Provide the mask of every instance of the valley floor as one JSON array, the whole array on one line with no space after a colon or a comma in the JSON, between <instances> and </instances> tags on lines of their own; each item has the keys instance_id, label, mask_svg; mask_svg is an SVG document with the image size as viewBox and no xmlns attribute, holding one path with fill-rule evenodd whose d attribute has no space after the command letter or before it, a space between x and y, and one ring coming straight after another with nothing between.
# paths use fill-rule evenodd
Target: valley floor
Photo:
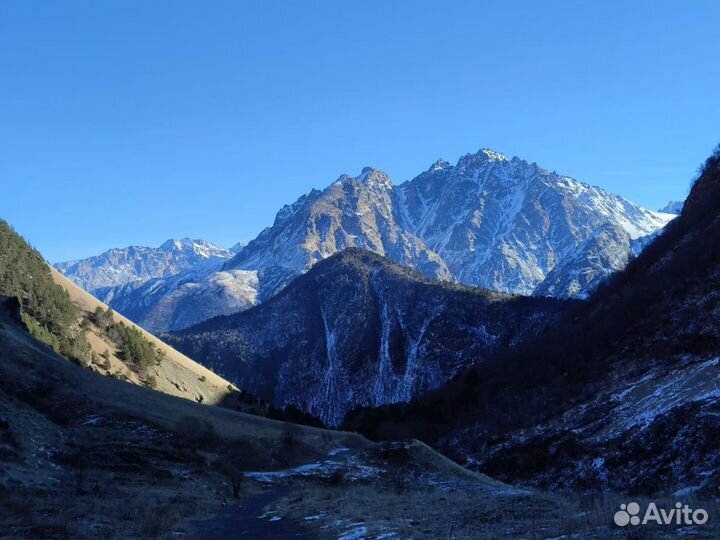
<instances>
[{"instance_id":1,"label":"valley floor","mask_svg":"<svg viewBox=\"0 0 720 540\"><path fill-rule=\"evenodd\" d=\"M420 443L398 443L352 448L329 442L326 455L313 457L297 446L298 455L290 459L292 466L243 473L238 500L233 498L230 479L217 464L223 450L192 448L179 443L176 435L134 419L93 414L74 421L71 440L66 438L66 432L30 419L13 415L13 423L29 419L35 426L29 436L40 442L29 459L4 462L0 512L0 538L27 539L106 539L267 540L454 539L458 540L610 538L717 538L719 530L712 525L691 530L657 530L647 536L628 536L628 531L612 526L612 517L624 496L608 494L560 497L519 489L462 469ZM715 516L720 508L702 503ZM117 441L118 429L126 436Z\"/></svg>"}]
</instances>

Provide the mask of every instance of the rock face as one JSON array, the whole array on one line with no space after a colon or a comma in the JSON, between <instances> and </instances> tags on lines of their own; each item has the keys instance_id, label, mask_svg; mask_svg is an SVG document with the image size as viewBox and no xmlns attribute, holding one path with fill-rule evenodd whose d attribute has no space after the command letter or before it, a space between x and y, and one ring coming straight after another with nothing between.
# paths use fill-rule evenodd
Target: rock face
<instances>
[{"instance_id":1,"label":"rock face","mask_svg":"<svg viewBox=\"0 0 720 540\"><path fill-rule=\"evenodd\" d=\"M409 232L398 214L395 190L389 177L381 171L365 168L358 177L342 176L324 191L314 190L278 212L274 223L246 246L226 267L259 271L264 275L262 296L267 299L291 278L305 272L318 262L346 248L359 247L386 257L402 265L417 269L427 276L448 280L453 279L442 259L425 245L422 240Z\"/></svg>"},{"instance_id":2,"label":"rock face","mask_svg":"<svg viewBox=\"0 0 720 540\"><path fill-rule=\"evenodd\" d=\"M571 251L546 275L544 279L534 290L534 295L564 298L587 298L609 274L622 270L627 264L633 254L634 246L632 239L625 231L610 224L606 224L593 231L589 237Z\"/></svg>"},{"instance_id":3,"label":"rock face","mask_svg":"<svg viewBox=\"0 0 720 540\"><path fill-rule=\"evenodd\" d=\"M21 305L19 301L16 297L8 297L0 294L0 318L5 318L10 322L26 330L28 330L22 320L21 309Z\"/></svg>"},{"instance_id":4,"label":"rock face","mask_svg":"<svg viewBox=\"0 0 720 540\"><path fill-rule=\"evenodd\" d=\"M94 257L53 265L62 273L89 292L93 293L98 290L138 282L143 282L150 279L170 277L189 269L204 265L212 266L232 257L234 253L204 241L185 238L180 240L168 240L157 248L138 246L113 249Z\"/></svg>"},{"instance_id":5,"label":"rock face","mask_svg":"<svg viewBox=\"0 0 720 540\"><path fill-rule=\"evenodd\" d=\"M557 321L572 303L551 299L513 297L498 293L430 281L419 274L366 251L349 249L314 266L309 272L295 280L274 298L248 311L227 317L220 317L167 337L173 344L229 378L239 386L280 407L292 405L319 418L328 425L337 426L349 410L360 405L373 406L406 401L447 381L461 370L482 360L491 353L511 347Z\"/></svg>"},{"instance_id":6,"label":"rock face","mask_svg":"<svg viewBox=\"0 0 720 540\"><path fill-rule=\"evenodd\" d=\"M131 254L115 255L116 249L93 260L58 265L67 275L91 289L114 308L155 331L179 330L204 318L230 313L269 299L290 282L319 262L346 248L357 247L379 254L401 265L414 268L426 276L516 294L550 295L564 298L585 297L609 275L620 269L674 216L648 211L605 191L488 149L462 157L455 166L440 160L414 179L396 187L384 172L366 167L358 177L342 176L323 191L314 190L279 211L273 224L245 246L234 246L231 254L218 254L222 265L165 269L160 265L152 265ZM138 277L156 279L139 288ZM112 283L114 288L99 288L101 283ZM221 277L215 274L218 269L227 273Z\"/></svg>"}]
</instances>

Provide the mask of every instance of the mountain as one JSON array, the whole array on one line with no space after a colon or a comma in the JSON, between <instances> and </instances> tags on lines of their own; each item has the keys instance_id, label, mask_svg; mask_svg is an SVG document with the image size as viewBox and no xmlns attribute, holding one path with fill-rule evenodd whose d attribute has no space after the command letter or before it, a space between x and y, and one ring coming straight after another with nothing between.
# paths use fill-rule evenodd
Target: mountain
<instances>
[{"instance_id":1,"label":"mountain","mask_svg":"<svg viewBox=\"0 0 720 540\"><path fill-rule=\"evenodd\" d=\"M642 208L606 191L544 169L515 157L511 158L484 148L477 153L464 156L455 165L439 160L425 172L398 188L398 207L407 229L422 239L447 265L454 278L459 282L516 294L552 294L563 297L586 295L629 257L629 241L651 234L665 225L672 218ZM601 227L605 231L601 238L596 233Z\"/></svg>"},{"instance_id":2,"label":"mountain","mask_svg":"<svg viewBox=\"0 0 720 540\"><path fill-rule=\"evenodd\" d=\"M155 278L169 277L200 265L219 266L221 262L233 256L233 251L220 248L208 242L185 238L178 240L170 239L157 248L139 246L111 249L97 256L84 259L55 264L58 270L86 290L92 293L100 289L137 282L142 282Z\"/></svg>"},{"instance_id":3,"label":"mountain","mask_svg":"<svg viewBox=\"0 0 720 540\"><path fill-rule=\"evenodd\" d=\"M250 310L230 316L215 318L165 338L175 346L231 380L238 386L279 407L293 406L319 418L328 425L338 426L347 411L360 405L372 406L405 401L439 386L461 371L500 350L510 348L554 323L575 303L543 298L526 298L429 280L416 272L370 252L355 248L349 248L317 264L282 290L277 296Z\"/></svg>"},{"instance_id":4,"label":"mountain","mask_svg":"<svg viewBox=\"0 0 720 540\"><path fill-rule=\"evenodd\" d=\"M670 201L665 207L659 210L660 213L672 214L673 215L678 215L682 212L684 201Z\"/></svg>"},{"instance_id":5,"label":"mountain","mask_svg":"<svg viewBox=\"0 0 720 540\"><path fill-rule=\"evenodd\" d=\"M419 176L396 187L383 172L367 168L357 177L342 176L325 191L313 191L279 212L274 223L224 266L261 272L261 299L269 296L289 279L345 247L361 247L420 271L424 275L516 294L548 293L566 297L586 295L610 274L623 266L631 256L630 243L658 231L673 217L641 208L605 191L542 169L536 165L486 149L460 158L456 165L440 160ZM601 241L595 234L599 227L607 231ZM263 286L263 273L269 276L269 285ZM551 281L541 285L550 275Z\"/></svg>"},{"instance_id":6,"label":"mountain","mask_svg":"<svg viewBox=\"0 0 720 540\"><path fill-rule=\"evenodd\" d=\"M637 495L680 490L715 495L720 487L720 453L715 442L720 433L720 378L720 189L720 150L708 159L679 216L634 259L553 330L489 360L449 384L411 404L354 411L345 425L377 437L389 432L422 438L464 463L508 481L554 489L599 490L625 490Z\"/></svg>"},{"instance_id":7,"label":"mountain","mask_svg":"<svg viewBox=\"0 0 720 540\"><path fill-rule=\"evenodd\" d=\"M96 290L99 297L135 321L154 331L180 330L208 318L240 311L268 299L318 262L348 247L359 247L421 272L424 276L516 294L550 295L563 298L586 297L607 277L624 266L674 216L645 210L609 192L487 149L460 158L456 166L441 160L413 179L396 187L386 173L367 167L356 177L343 175L324 190L313 190L279 211L273 224L220 265L188 268L172 276L132 282Z\"/></svg>"},{"instance_id":8,"label":"mountain","mask_svg":"<svg viewBox=\"0 0 720 540\"><path fill-rule=\"evenodd\" d=\"M289 279L307 271L316 263L346 248L359 247L386 257L402 265L417 269L428 276L449 281L452 277L442 259L425 245L422 240L406 230L398 214L394 187L391 180L384 172L366 167L358 177L343 175L323 191L314 190L279 211L272 226L264 230L224 267L259 271L261 275L261 294L263 298L269 297L285 284Z\"/></svg>"},{"instance_id":9,"label":"mountain","mask_svg":"<svg viewBox=\"0 0 720 540\"><path fill-rule=\"evenodd\" d=\"M136 282L109 288L98 289L97 294L106 301L115 309L150 331L159 332L182 329L216 316L230 314L250 308L258 302L259 279L257 271L231 270L219 270L214 267L195 267L170 277L152 279L142 282Z\"/></svg>"}]
</instances>

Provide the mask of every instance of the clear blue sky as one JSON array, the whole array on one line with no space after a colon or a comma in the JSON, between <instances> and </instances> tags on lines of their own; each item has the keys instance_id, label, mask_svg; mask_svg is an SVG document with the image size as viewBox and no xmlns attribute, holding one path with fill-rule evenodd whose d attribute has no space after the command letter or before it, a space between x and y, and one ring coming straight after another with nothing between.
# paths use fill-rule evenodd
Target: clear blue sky
<instances>
[{"instance_id":1,"label":"clear blue sky","mask_svg":"<svg viewBox=\"0 0 720 540\"><path fill-rule=\"evenodd\" d=\"M227 246L239 240L249 240L272 221L277 210L313 187L323 188L344 172L357 174L365 164L382 168L398 183L414 176L439 157L452 160L486 146L601 186L654 209L685 195L696 168L720 139L719 1L588 1L584 2L438 1L293 2L289 1L63 1L8 0L0 5L0 214L53 261L91 255L110 247L134 244L157 245L168 237L197 236Z\"/></svg>"}]
</instances>

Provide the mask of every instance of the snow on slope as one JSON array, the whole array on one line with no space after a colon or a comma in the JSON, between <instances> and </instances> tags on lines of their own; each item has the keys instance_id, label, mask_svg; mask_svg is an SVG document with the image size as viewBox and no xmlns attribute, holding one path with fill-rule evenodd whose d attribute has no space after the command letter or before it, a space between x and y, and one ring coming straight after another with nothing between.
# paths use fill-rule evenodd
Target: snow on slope
<instances>
[{"instance_id":1,"label":"snow on slope","mask_svg":"<svg viewBox=\"0 0 720 540\"><path fill-rule=\"evenodd\" d=\"M674 217L644 209L604 190L546 170L515 157L511 159L494 151L485 149L461 158L455 166L440 160L416 178L399 186L400 212L407 229L420 238L445 261L454 278L461 282L513 293L532 294L556 267L566 267L572 260L581 265L562 274L569 277L591 270L586 264L590 259L627 259L629 246L615 244L613 248L621 251L613 254L599 252L600 245L588 241L599 227L611 228L615 236L623 234L635 239L654 233ZM582 296L617 267L600 269L600 275L580 283L556 283L553 288L563 292L558 296ZM577 250L583 246L596 252L579 254Z\"/></svg>"},{"instance_id":2,"label":"snow on slope","mask_svg":"<svg viewBox=\"0 0 720 540\"><path fill-rule=\"evenodd\" d=\"M210 265L217 264L233 256L233 252L216 246L208 242L184 238L179 240L171 239L156 248L137 246L111 249L97 256L84 259L60 263L53 266L90 293L100 289L158 278L169 277L203 264Z\"/></svg>"}]
</instances>

